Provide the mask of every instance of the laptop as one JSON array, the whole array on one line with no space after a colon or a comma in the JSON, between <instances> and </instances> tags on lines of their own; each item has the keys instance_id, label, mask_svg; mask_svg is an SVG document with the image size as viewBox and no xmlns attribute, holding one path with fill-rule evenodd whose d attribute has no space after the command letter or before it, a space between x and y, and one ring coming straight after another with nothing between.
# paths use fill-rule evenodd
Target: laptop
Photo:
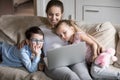
<instances>
[{"instance_id":1,"label":"laptop","mask_svg":"<svg viewBox=\"0 0 120 80\"><path fill-rule=\"evenodd\" d=\"M62 47L53 49L48 51L47 54L47 55L44 59L45 63L48 68L48 69L52 69L60 67L67 66L77 63L81 62L85 60L86 50L86 46L85 42L79 42L81 43L74 44L63 46Z\"/></svg>"}]
</instances>

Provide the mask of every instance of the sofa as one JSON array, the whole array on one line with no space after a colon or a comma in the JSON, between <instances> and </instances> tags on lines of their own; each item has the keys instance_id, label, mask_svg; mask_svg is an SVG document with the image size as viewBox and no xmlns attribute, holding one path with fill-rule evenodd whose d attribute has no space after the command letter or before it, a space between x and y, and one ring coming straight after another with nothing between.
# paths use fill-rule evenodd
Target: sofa
<instances>
[{"instance_id":1,"label":"sofa","mask_svg":"<svg viewBox=\"0 0 120 80\"><path fill-rule=\"evenodd\" d=\"M47 24L47 19L45 17L37 16L20 16L8 15L4 15L0 17L0 41L3 41L13 45L16 45L22 41L25 37L24 38L24 33L26 29L32 26L39 26L45 24ZM80 28L84 30L86 32L90 34L94 37L102 44L107 48L111 47L116 49L116 56L118 57L118 61L114 63L110 63L117 67L120 67L120 25L118 24L112 24L111 22L97 23L92 24L88 24L84 22L82 22L76 21L76 22ZM0 67L0 80L53 80L46 76L44 72L40 71L39 71L32 73L27 72L25 68L21 67L17 68L13 67Z\"/></svg>"}]
</instances>

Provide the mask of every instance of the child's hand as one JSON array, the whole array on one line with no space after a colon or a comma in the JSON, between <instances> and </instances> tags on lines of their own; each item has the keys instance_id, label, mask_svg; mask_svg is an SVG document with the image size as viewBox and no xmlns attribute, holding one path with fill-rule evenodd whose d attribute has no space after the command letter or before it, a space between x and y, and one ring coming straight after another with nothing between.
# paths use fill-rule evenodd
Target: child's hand
<instances>
[{"instance_id":1,"label":"child's hand","mask_svg":"<svg viewBox=\"0 0 120 80\"><path fill-rule=\"evenodd\" d=\"M102 45L98 45L97 52L98 55L104 51L105 49Z\"/></svg>"},{"instance_id":2,"label":"child's hand","mask_svg":"<svg viewBox=\"0 0 120 80\"><path fill-rule=\"evenodd\" d=\"M36 56L40 56L41 54L41 48L38 46L34 46L33 48L33 52Z\"/></svg>"}]
</instances>

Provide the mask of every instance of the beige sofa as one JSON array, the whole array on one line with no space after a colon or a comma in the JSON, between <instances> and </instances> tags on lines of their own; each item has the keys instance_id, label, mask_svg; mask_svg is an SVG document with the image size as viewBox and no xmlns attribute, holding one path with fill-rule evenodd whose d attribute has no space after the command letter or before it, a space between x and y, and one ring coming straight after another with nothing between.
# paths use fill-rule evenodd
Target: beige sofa
<instances>
[{"instance_id":1,"label":"beige sofa","mask_svg":"<svg viewBox=\"0 0 120 80\"><path fill-rule=\"evenodd\" d=\"M46 24L47 22L46 18L42 17L34 16L18 16L7 15L0 17L0 41L4 41L9 43L15 45L20 42L20 41L24 39L24 33L27 28L33 26L39 26L43 24ZM92 35L102 44L107 48L111 47L115 48L117 53L117 57L119 57L120 51L120 31L120 25L115 25L114 23L114 27L110 22L101 23L91 24L87 24L82 22L78 22L76 21L80 28L81 28L88 33ZM21 68L2 67L0 67L0 80L52 80L46 76L43 72L38 71L34 73L28 73L25 69L21 67ZM120 57L115 65L119 67L120 61L119 62Z\"/></svg>"}]
</instances>

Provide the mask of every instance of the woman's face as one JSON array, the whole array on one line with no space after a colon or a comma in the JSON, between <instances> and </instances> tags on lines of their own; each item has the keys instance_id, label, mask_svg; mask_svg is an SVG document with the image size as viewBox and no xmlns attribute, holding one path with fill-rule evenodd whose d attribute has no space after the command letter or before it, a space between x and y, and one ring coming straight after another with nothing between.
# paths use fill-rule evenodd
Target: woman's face
<instances>
[{"instance_id":1,"label":"woman's face","mask_svg":"<svg viewBox=\"0 0 120 80\"><path fill-rule=\"evenodd\" d=\"M53 6L50 8L49 9L47 13L47 16L48 20L52 26L54 26L62 19L62 15L63 15L61 11L61 8L57 6Z\"/></svg>"}]
</instances>

